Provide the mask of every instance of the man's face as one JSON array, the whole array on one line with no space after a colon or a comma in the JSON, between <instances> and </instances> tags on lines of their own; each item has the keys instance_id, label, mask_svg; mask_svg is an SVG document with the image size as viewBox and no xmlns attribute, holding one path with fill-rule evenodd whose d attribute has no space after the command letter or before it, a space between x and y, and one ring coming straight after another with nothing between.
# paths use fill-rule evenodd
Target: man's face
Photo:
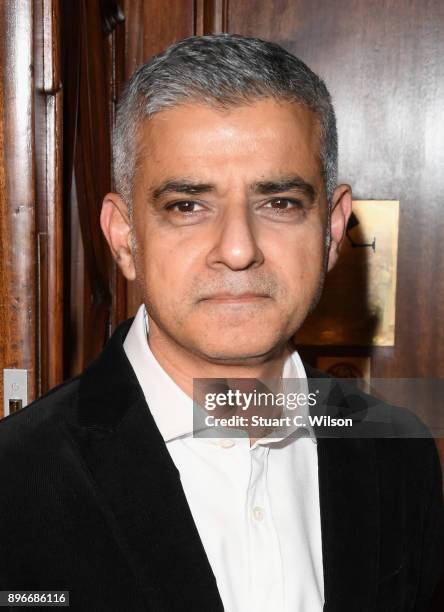
<instances>
[{"instance_id":1,"label":"man's face","mask_svg":"<svg viewBox=\"0 0 444 612\"><path fill-rule=\"evenodd\" d=\"M138 166L134 186L134 229L137 248L135 260L137 277L150 318L150 324L188 351L214 363L248 363L271 354L296 332L319 295L324 275L327 206L320 161L320 144L318 123L315 114L304 106L266 99L222 112L207 106L190 104L159 113L145 123L140 133Z\"/></svg>"}]
</instances>

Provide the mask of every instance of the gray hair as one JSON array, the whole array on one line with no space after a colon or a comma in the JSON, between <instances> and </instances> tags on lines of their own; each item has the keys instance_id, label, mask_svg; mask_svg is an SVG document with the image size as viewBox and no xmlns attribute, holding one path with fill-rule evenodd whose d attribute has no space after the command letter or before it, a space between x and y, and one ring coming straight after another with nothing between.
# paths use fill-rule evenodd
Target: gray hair
<instances>
[{"instance_id":1,"label":"gray hair","mask_svg":"<svg viewBox=\"0 0 444 612\"><path fill-rule=\"evenodd\" d=\"M258 99L267 97L304 104L317 114L320 126L321 146L321 161L327 198L330 204L337 180L337 136L335 115L330 95L323 81L299 59L274 43L233 34L218 34L205 36L193 36L175 43L140 67L127 83L117 109L113 143L113 159L115 188L127 203L131 215L132 209L132 190L137 160L136 144L138 131L143 120L159 112L179 105L185 102L197 102L216 107L225 108L251 103Z\"/></svg>"}]
</instances>

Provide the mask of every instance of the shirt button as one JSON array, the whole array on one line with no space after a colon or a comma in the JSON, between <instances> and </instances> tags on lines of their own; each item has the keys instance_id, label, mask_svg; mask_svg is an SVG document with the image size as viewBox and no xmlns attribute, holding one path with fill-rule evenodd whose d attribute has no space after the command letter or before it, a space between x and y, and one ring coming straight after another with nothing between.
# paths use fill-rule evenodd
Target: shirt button
<instances>
[{"instance_id":1,"label":"shirt button","mask_svg":"<svg viewBox=\"0 0 444 612\"><path fill-rule=\"evenodd\" d=\"M264 517L264 512L263 508L259 506L255 506L253 509L253 518L257 521L262 521Z\"/></svg>"},{"instance_id":2,"label":"shirt button","mask_svg":"<svg viewBox=\"0 0 444 612\"><path fill-rule=\"evenodd\" d=\"M233 447L235 444L235 442L233 440L229 439L222 439L220 442L220 446L225 449Z\"/></svg>"}]
</instances>

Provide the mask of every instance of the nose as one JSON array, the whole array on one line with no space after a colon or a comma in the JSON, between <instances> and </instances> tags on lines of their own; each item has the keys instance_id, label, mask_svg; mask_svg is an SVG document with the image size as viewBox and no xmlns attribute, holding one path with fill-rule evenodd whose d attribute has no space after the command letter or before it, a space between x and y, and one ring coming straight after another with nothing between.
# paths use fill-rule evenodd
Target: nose
<instances>
[{"instance_id":1,"label":"nose","mask_svg":"<svg viewBox=\"0 0 444 612\"><path fill-rule=\"evenodd\" d=\"M208 254L207 261L211 267L225 266L233 270L242 270L259 265L263 262L264 258L263 254L257 242L257 237L253 223L248 210L241 206L237 206L225 211L224 215L217 230L215 242L214 246Z\"/></svg>"}]
</instances>

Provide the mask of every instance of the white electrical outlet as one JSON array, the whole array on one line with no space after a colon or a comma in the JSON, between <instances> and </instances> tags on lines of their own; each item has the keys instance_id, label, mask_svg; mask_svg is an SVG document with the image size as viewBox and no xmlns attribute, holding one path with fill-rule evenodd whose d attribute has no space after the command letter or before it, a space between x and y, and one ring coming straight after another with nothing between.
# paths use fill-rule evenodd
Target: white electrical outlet
<instances>
[{"instance_id":1,"label":"white electrical outlet","mask_svg":"<svg viewBox=\"0 0 444 612\"><path fill-rule=\"evenodd\" d=\"M28 373L26 369L3 369L3 386L4 408L4 417L15 411L12 407L23 407L28 404L27 395L27 375Z\"/></svg>"}]
</instances>

